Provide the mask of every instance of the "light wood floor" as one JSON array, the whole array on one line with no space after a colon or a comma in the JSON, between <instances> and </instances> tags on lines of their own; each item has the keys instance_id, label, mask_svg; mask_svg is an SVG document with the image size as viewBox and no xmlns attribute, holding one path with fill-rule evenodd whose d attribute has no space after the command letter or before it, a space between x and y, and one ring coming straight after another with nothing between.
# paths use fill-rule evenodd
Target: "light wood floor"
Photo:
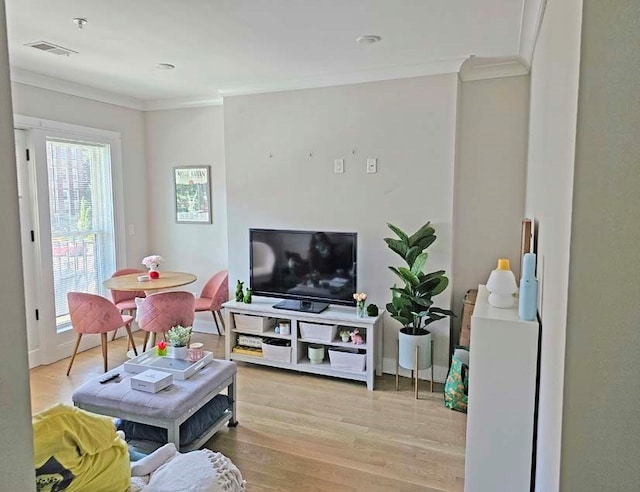
<instances>
[{"instance_id":1,"label":"light wood floor","mask_svg":"<svg viewBox=\"0 0 640 492\"><path fill-rule=\"evenodd\" d=\"M409 380L401 379L401 391L395 392L395 377L386 375L376 380L376 391L368 392L365 384L239 363L238 382L238 428L226 428L211 439L205 447L224 453L238 466L247 482L247 491L411 491L462 491L463 487L466 415L444 408L441 392L430 394L425 382L418 401L414 400ZM70 377L65 376L68 359L30 370L33 413L58 402L71 403L72 390L84 381L102 375L102 350L98 347L77 355ZM218 357L224 357L224 337L195 333L193 341L200 341ZM126 341L121 338L109 343L109 369L125 361ZM142 336L136 332L135 336L141 346Z\"/></svg>"}]
</instances>

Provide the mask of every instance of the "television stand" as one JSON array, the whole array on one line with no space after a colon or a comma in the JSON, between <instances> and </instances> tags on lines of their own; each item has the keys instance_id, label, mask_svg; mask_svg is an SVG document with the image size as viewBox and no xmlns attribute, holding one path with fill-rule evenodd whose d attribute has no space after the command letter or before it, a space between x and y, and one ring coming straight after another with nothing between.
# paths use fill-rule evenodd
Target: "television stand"
<instances>
[{"instance_id":1,"label":"television stand","mask_svg":"<svg viewBox=\"0 0 640 492\"><path fill-rule=\"evenodd\" d=\"M368 390L374 390L375 375L382 375L382 346L384 310L376 316L357 317L355 307L331 305L320 314L303 311L275 309L273 303L282 300L256 296L250 304L234 301L224 303L226 321L225 340L225 353L228 360L291 370L300 372L366 382ZM344 343L339 332L344 331L351 332L358 329L364 343L356 345L350 340ZM308 356L311 345L315 349L324 346L324 358L322 363L312 363ZM290 329L287 333L275 333L280 322L288 322ZM267 339L278 339L286 345L270 345ZM360 364L364 356L365 360L364 368ZM351 351L337 353L341 349Z\"/></svg>"},{"instance_id":2,"label":"television stand","mask_svg":"<svg viewBox=\"0 0 640 492\"><path fill-rule=\"evenodd\" d=\"M329 307L329 303L309 301L299 300L284 300L273 305L273 308L286 310L306 312L313 313L320 313Z\"/></svg>"}]
</instances>

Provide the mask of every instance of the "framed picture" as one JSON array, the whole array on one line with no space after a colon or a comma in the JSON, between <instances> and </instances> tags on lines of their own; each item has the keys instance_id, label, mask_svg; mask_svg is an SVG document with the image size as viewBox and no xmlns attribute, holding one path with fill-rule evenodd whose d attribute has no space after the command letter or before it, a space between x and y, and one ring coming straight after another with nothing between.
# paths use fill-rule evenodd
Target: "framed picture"
<instances>
[{"instance_id":1,"label":"framed picture","mask_svg":"<svg viewBox=\"0 0 640 492\"><path fill-rule=\"evenodd\" d=\"M177 223L202 224L212 224L211 197L210 166L176 166L174 169L174 178L176 221Z\"/></svg>"}]
</instances>

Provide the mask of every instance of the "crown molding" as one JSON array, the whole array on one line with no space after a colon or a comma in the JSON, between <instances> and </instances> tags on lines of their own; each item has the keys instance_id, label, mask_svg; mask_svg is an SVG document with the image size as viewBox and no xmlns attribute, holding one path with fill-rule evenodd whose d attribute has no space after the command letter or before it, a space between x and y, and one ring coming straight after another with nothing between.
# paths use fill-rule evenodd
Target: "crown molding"
<instances>
[{"instance_id":1,"label":"crown molding","mask_svg":"<svg viewBox=\"0 0 640 492\"><path fill-rule=\"evenodd\" d=\"M547 0L524 0L521 23L519 45L519 58L529 67L531 65L536 43L543 19L546 6Z\"/></svg>"},{"instance_id":2,"label":"crown molding","mask_svg":"<svg viewBox=\"0 0 640 492\"><path fill-rule=\"evenodd\" d=\"M471 56L461 65L459 74L462 81L471 81L525 75L529 73L529 65L523 62L520 58L515 56L509 57L481 57Z\"/></svg>"},{"instance_id":3,"label":"crown molding","mask_svg":"<svg viewBox=\"0 0 640 492\"><path fill-rule=\"evenodd\" d=\"M176 109L181 109L201 107L212 106L218 106L223 104L223 97L218 95L219 96L203 97L194 97L174 98L147 100L143 102L143 111L167 110Z\"/></svg>"},{"instance_id":4,"label":"crown molding","mask_svg":"<svg viewBox=\"0 0 640 492\"><path fill-rule=\"evenodd\" d=\"M240 87L223 88L218 91L223 97L273 92L336 86L424 76L457 73L465 58L455 58L422 64L390 67L338 74L330 74L290 79L273 83L251 85Z\"/></svg>"},{"instance_id":5,"label":"crown molding","mask_svg":"<svg viewBox=\"0 0 640 492\"><path fill-rule=\"evenodd\" d=\"M144 106L142 100L89 86L84 85L17 68L11 67L10 74L12 82L19 83L79 97L124 107L137 110L143 110Z\"/></svg>"}]
</instances>

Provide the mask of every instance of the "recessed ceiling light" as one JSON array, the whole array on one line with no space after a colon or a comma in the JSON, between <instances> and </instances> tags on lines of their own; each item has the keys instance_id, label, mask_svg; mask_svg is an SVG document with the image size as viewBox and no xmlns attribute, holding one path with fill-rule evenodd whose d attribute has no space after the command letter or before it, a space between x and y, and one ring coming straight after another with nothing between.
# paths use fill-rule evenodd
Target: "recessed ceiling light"
<instances>
[{"instance_id":1,"label":"recessed ceiling light","mask_svg":"<svg viewBox=\"0 0 640 492\"><path fill-rule=\"evenodd\" d=\"M175 68L175 65L167 63L160 63L155 65L156 68L162 70L171 70Z\"/></svg>"},{"instance_id":2,"label":"recessed ceiling light","mask_svg":"<svg viewBox=\"0 0 640 492\"><path fill-rule=\"evenodd\" d=\"M365 35L357 38L356 41L360 44L368 45L369 44L373 44L378 42L382 39L380 36L374 35Z\"/></svg>"},{"instance_id":3,"label":"recessed ceiling light","mask_svg":"<svg viewBox=\"0 0 640 492\"><path fill-rule=\"evenodd\" d=\"M88 23L88 20L85 18L74 18L73 21L77 26L79 29L83 29L84 25Z\"/></svg>"}]
</instances>

